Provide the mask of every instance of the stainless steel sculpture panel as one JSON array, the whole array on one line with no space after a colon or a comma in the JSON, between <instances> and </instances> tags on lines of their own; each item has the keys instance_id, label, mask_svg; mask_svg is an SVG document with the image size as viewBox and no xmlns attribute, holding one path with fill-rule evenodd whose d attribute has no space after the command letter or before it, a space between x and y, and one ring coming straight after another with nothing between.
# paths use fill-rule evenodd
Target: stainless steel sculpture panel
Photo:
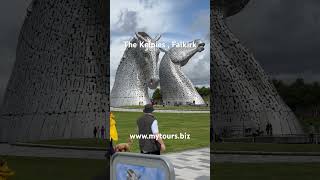
<instances>
[{"instance_id":1,"label":"stainless steel sculpture panel","mask_svg":"<svg viewBox=\"0 0 320 180\"><path fill-rule=\"evenodd\" d=\"M158 68L158 62L160 50L157 46L154 46L161 36L158 36L154 39L144 32L140 32L131 40L131 44L137 44L137 47L127 47L121 60L116 73L114 86L113 86L110 97L111 105L112 107L116 107L138 105L142 105L149 104L150 100L148 92L148 88L153 89L157 88L159 83ZM140 42L143 43L140 46Z\"/></svg>"},{"instance_id":2,"label":"stainless steel sculpture panel","mask_svg":"<svg viewBox=\"0 0 320 180\"><path fill-rule=\"evenodd\" d=\"M211 104L212 122L216 133L225 133L229 135L244 135L247 133L252 133L257 130L264 131L267 123L271 123L273 128L273 134L298 134L303 133L302 129L297 119L293 113L280 97L266 74L250 52L246 49L232 33L227 25L225 21L227 17L235 14L240 11L250 0L213 0L211 3L211 78L211 90L212 97Z\"/></svg>"},{"instance_id":3,"label":"stainless steel sculpture panel","mask_svg":"<svg viewBox=\"0 0 320 180\"><path fill-rule=\"evenodd\" d=\"M22 27L16 52L16 60L1 109L0 124L0 141L29 141L42 139L77 138L83 138L92 137L93 126L104 126L108 123L109 95L109 73L108 50L109 44L108 33L108 13L107 0L34 0L28 10L27 16Z\"/></svg>"},{"instance_id":4,"label":"stainless steel sculpture panel","mask_svg":"<svg viewBox=\"0 0 320 180\"><path fill-rule=\"evenodd\" d=\"M160 85L163 102L168 105L181 104L183 105L188 104L192 104L201 105L205 103L195 88L192 83L182 71L181 67L185 66L189 61L195 54L204 50L205 43L199 40L194 41L189 43L190 47L173 47L167 51L163 50L165 53L160 63L160 67L159 71L160 75Z\"/></svg>"}]
</instances>

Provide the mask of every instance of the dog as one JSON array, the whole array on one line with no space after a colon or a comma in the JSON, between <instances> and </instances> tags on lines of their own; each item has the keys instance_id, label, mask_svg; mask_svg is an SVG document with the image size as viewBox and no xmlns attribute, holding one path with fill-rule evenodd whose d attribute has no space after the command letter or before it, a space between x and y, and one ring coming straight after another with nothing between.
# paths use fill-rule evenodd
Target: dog
<instances>
[{"instance_id":1,"label":"dog","mask_svg":"<svg viewBox=\"0 0 320 180\"><path fill-rule=\"evenodd\" d=\"M123 143L117 144L115 148L115 152L130 152L130 148L131 148L133 142L132 139L129 138L127 143Z\"/></svg>"}]
</instances>

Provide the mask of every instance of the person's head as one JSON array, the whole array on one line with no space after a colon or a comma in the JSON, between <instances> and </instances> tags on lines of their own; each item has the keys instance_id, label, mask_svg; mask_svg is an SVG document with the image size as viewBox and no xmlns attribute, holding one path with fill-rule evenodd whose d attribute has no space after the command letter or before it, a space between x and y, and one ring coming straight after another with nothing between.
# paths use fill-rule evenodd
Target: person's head
<instances>
[{"instance_id":1,"label":"person's head","mask_svg":"<svg viewBox=\"0 0 320 180\"><path fill-rule=\"evenodd\" d=\"M144 106L144 108L143 112L146 113L151 113L155 110L154 109L152 104L148 104Z\"/></svg>"}]
</instances>

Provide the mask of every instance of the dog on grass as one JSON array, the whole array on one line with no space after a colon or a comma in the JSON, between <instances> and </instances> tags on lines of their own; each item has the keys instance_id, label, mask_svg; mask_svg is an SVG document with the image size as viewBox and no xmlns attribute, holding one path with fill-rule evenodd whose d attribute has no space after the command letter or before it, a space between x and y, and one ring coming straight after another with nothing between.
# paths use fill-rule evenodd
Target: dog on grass
<instances>
[{"instance_id":1,"label":"dog on grass","mask_svg":"<svg viewBox=\"0 0 320 180\"><path fill-rule=\"evenodd\" d=\"M116 145L115 148L115 152L130 152L130 148L131 148L133 142L132 139L129 138L127 143L121 143Z\"/></svg>"}]
</instances>

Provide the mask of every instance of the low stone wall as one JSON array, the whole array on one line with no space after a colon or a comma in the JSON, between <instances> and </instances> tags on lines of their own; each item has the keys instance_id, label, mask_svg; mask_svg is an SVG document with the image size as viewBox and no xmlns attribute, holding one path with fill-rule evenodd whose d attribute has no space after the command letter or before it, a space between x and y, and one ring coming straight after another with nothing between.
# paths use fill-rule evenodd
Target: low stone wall
<instances>
[{"instance_id":1,"label":"low stone wall","mask_svg":"<svg viewBox=\"0 0 320 180\"><path fill-rule=\"evenodd\" d=\"M253 142L258 143L270 143L289 144L303 144L310 143L310 139L308 135L301 135L297 136L266 136L252 137L248 137L230 138L225 138L224 137L223 142L236 142L249 143ZM320 143L320 135L315 135L314 138L314 143Z\"/></svg>"}]
</instances>

